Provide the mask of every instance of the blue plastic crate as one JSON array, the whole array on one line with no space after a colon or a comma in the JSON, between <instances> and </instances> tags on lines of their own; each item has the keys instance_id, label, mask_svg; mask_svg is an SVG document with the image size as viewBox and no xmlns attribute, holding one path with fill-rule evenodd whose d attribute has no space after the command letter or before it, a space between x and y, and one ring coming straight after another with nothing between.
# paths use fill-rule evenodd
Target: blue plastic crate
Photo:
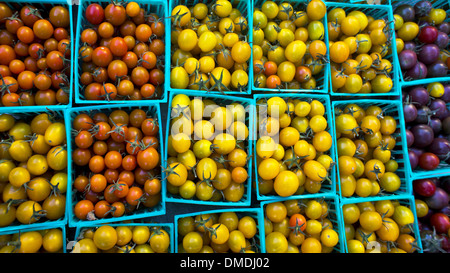
<instances>
[{"instance_id":1,"label":"blue plastic crate","mask_svg":"<svg viewBox=\"0 0 450 273\"><path fill-rule=\"evenodd\" d=\"M449 73L444 77L427 78L423 79L413 80L407 78L401 70L399 63L398 64L399 76L399 80L402 84L406 83L417 84L422 84L427 81L425 80L432 79L436 81L450 81L450 73ZM438 8L443 9L447 12L447 16L444 22L450 22L449 9L450 11L450 4L448 0L433 0L431 1L433 8ZM412 0L408 1L404 0L389 0L391 3L393 12L399 6L403 4L406 4L413 5L420 1L421 0ZM446 50L450 50L450 46L446 46ZM416 22L418 21L417 19Z\"/></svg>"},{"instance_id":2,"label":"blue plastic crate","mask_svg":"<svg viewBox=\"0 0 450 273\"><path fill-rule=\"evenodd\" d=\"M339 221L342 223L343 241L345 243L344 247L345 253L348 253L348 249L347 240L345 232L345 227L343 215L343 206L347 204L356 204L364 202L375 202L385 200L398 201L400 205L409 207L412 212L414 216L414 222L412 225L413 229L411 234L416 240L417 245L419 249L417 252L421 253L423 252L421 239L420 238L420 231L418 223L416 210L414 196L410 194L402 194L404 195L393 196L371 197L367 198L363 200L362 199L356 200L346 200L340 199L340 213L339 217L340 217ZM377 244L372 245L376 251L377 248ZM367 248L370 250L371 248Z\"/></svg>"},{"instance_id":3,"label":"blue plastic crate","mask_svg":"<svg viewBox=\"0 0 450 273\"><path fill-rule=\"evenodd\" d=\"M31 106L29 107L0 107L0 114L9 114L17 119L30 120L36 116L42 113L47 113L50 115L54 115L64 120L64 108L59 107L43 106ZM0 228L0 232L8 232L25 229L26 228L32 228L36 229L44 226L57 225L62 225L67 224L68 219L68 215L66 212L63 217L59 219L55 220L49 220L43 217L38 221L34 223L30 224L22 224L16 220L9 226L3 227ZM71 174L69 167L62 171L67 173L69 178ZM68 140L70 136L70 132L66 130L66 140ZM67 191L65 194L66 198L68 196ZM69 163L69 156L68 161Z\"/></svg>"},{"instance_id":4,"label":"blue plastic crate","mask_svg":"<svg viewBox=\"0 0 450 273\"><path fill-rule=\"evenodd\" d=\"M95 229L101 226L106 225L116 228L117 227L124 226L133 228L139 226L146 226L150 228L156 228L160 227L168 233L170 237L170 244L168 253L174 253L174 227L173 223L160 223L140 221L141 222L137 222L123 223L125 222L118 223L114 223L108 224L110 223L100 224L93 224L84 226L80 226L76 228L75 233L73 238L72 238L75 243L72 247L75 246L77 241L83 239L83 232L91 229ZM71 250L74 251L74 248Z\"/></svg>"},{"instance_id":5,"label":"blue plastic crate","mask_svg":"<svg viewBox=\"0 0 450 273\"><path fill-rule=\"evenodd\" d=\"M258 94L254 95L255 105L258 106L258 101L261 99L266 100L272 97L280 97L286 100L289 99L298 99L304 101L317 100L324 104L325 108L325 117L328 123L328 127L327 131L333 136L332 112L330 96L326 94L292 94L285 93L281 94ZM331 184L326 182L322 183L321 190L317 193L309 193L305 191L302 195L295 195L287 198L307 198L305 196L309 198L319 197L327 193L336 194L336 168L334 167L330 171ZM255 172L254 176L255 184L255 193L258 201L271 200L280 200L287 199L284 197L270 194L266 195L259 194L259 177L257 173L257 157L255 153L254 160L254 166ZM335 139L333 143L328 155L332 158L333 162L336 162L336 150ZM254 150L256 154L256 143L259 137L259 135L253 139ZM257 134L257 125L255 121L255 134ZM255 113L256 117L259 113Z\"/></svg>"},{"instance_id":6,"label":"blue plastic crate","mask_svg":"<svg viewBox=\"0 0 450 273\"><path fill-rule=\"evenodd\" d=\"M397 121L397 128L400 140L397 139L396 144L393 150L391 150L392 157L397 161L399 167L395 173L400 177L401 183L400 188L396 191L391 193L385 192L384 194L388 196L401 196L405 194L412 194L412 185L411 178L408 174L409 161L408 156L406 142L402 103L397 100L379 100L366 99L362 100L356 100L334 101L332 103L333 117L333 129L336 133L336 128L335 117L338 109L344 109L345 106L349 104L354 103L363 108L373 105L381 107L386 115L392 116ZM343 200L350 200L352 202L359 202L359 200L365 200L372 197L357 197L355 193L350 197L342 197L339 170L339 163L337 159L336 163L337 173L337 181L338 193L342 201ZM336 134L333 134L334 142L337 143ZM336 156L338 159L337 150L336 150Z\"/></svg>"},{"instance_id":7,"label":"blue plastic crate","mask_svg":"<svg viewBox=\"0 0 450 273\"><path fill-rule=\"evenodd\" d=\"M233 8L237 8L246 19L249 30L253 29L253 18L251 10L252 8L250 0L229 0L233 6ZM236 90L224 91L222 93L235 95L240 94L244 95L247 94L251 94L252 91L251 86L251 76L253 72L253 68L252 64L253 58L253 53L250 58L247 62L248 64L248 69L247 73L249 78L249 84L240 90ZM184 5L189 8L193 7L196 3L204 3L208 5L212 2L211 1L205 0L168 0L168 16L170 16L173 8L179 5ZM190 89L180 89L172 88L170 84L170 75L171 69L173 65L170 57L166 58L165 71L167 85L166 87L171 91L181 91L185 93L189 93L194 91ZM171 47L174 42L171 39L171 28L167 27L172 25L171 18L168 18L166 22L166 37L167 45L172 45L165 48L166 52L165 51L166 56L172 56L172 49ZM251 46L253 38L250 30L247 34L247 41ZM220 94L221 92L215 90L211 90L210 93ZM198 90L194 90L205 93L208 91Z\"/></svg>"},{"instance_id":8,"label":"blue plastic crate","mask_svg":"<svg viewBox=\"0 0 450 273\"><path fill-rule=\"evenodd\" d=\"M73 209L77 200L76 197L76 191L71 187L77 175L77 169L72 160L72 153L75 146L73 138L71 137L67 144L68 150L68 168L71 174L68 178L68 183L66 209L68 213L68 221L69 227L78 227L96 224L115 222L138 219L165 214L165 197L164 193L166 190L165 183L162 183L161 192L161 199L158 205L152 208L140 209L140 208L129 214L125 214L120 217L106 217L101 219L88 221L89 220L79 220L74 214ZM83 113L92 114L100 112L108 114L115 110L120 109L129 112L135 109L141 109L152 115L159 121L161 122L160 105L149 101L140 103L139 105L130 103L126 104L101 105L95 106L78 107L67 109L65 115L66 115L65 122L68 133L72 131L72 121L78 114ZM158 136L159 142L159 146L158 151L161 157L164 153L163 138L161 124L160 127ZM163 172L161 174L161 182L166 178Z\"/></svg>"},{"instance_id":9,"label":"blue plastic crate","mask_svg":"<svg viewBox=\"0 0 450 273\"><path fill-rule=\"evenodd\" d=\"M204 100L211 100L219 104L223 105L227 103L230 104L234 102L239 102L245 107L247 112L245 119L246 124L249 129L249 135L246 147L246 151L249 156L253 154L253 149L251 142L253 138L254 118L254 114L253 100L248 98L233 96L229 96L214 94L208 94L201 91L191 91L187 94L182 90L172 90L170 94L168 105L168 111L165 132L165 141L167 141L170 134L171 128L170 124L171 122L172 101L174 96L178 94L185 94L192 98L200 97ZM250 159L247 164L248 179L244 184L246 188L243 196L241 200L237 202L233 202L224 200L220 201L203 201L196 198L185 199L180 196L172 194L167 191L167 202L181 203L201 205L228 206L249 206L251 203L251 186L253 167ZM163 168L167 168L167 160L169 156L167 152L167 142L165 146L166 148L162 162Z\"/></svg>"},{"instance_id":10,"label":"blue plastic crate","mask_svg":"<svg viewBox=\"0 0 450 273\"><path fill-rule=\"evenodd\" d=\"M282 202L290 200L296 200L300 201L315 200L326 202L328 206L329 213L327 217L333 224L333 229L338 233L339 237L339 241L337 245L333 249L334 253L345 253L345 231L343 222L341 218L341 207L339 201L339 197L334 194L326 193L327 194L313 196L290 197L284 200L278 200L264 201L260 203L261 208L262 212L260 216L259 222L264 223L265 216L265 207L269 204L277 202ZM264 224L260 225L262 230L261 233L264 237L261 241L261 248L263 253L266 253L265 240L265 228Z\"/></svg>"},{"instance_id":11,"label":"blue plastic crate","mask_svg":"<svg viewBox=\"0 0 450 273\"><path fill-rule=\"evenodd\" d=\"M85 10L90 3L97 3L105 7L112 2L111 1L103 0L98 1L96 0L78 0L79 2L77 18L76 34L74 54L74 60L76 60L76 67L74 70L74 86L75 90L74 95L76 104L115 104L148 102L161 103L167 102L167 88L169 84L167 76L162 86L161 84L162 91L161 95L155 99L141 100L134 101L132 100L123 100L117 99L109 101L105 100L86 100L83 93L84 87L80 82L80 79L82 72L81 66L82 62L79 56L79 53L81 45L80 36L85 26L90 24L84 16L85 14ZM168 26L167 22L168 18L167 7L167 2L164 0L153 0L150 2L142 0L135 0L145 11L157 14L161 18L165 18L165 27ZM162 37L166 48L170 48L165 35L165 37ZM166 33L169 30L166 28Z\"/></svg>"},{"instance_id":12,"label":"blue plastic crate","mask_svg":"<svg viewBox=\"0 0 450 273\"><path fill-rule=\"evenodd\" d=\"M34 6L47 12L54 6L62 6L68 9L70 16L70 25L68 28L69 33L71 42L70 43L70 51L71 49L70 60L73 61L74 59L74 47L75 35L73 31L75 20L73 17L73 11L72 4L68 4L70 1L60 0L51 0L47 1L37 0L33 1L23 0L12 1L8 0L3 2L13 8L18 9L17 11L20 11L20 8L25 5L30 4ZM73 97L73 69L70 69L69 84L68 89L69 87L69 100L68 104L48 105L50 107L53 109L64 109L69 107L72 105ZM43 106L45 107L46 105L36 105L34 106L21 106L7 107L9 108L13 108L17 107L26 111L29 109L33 109L37 112Z\"/></svg>"},{"instance_id":13,"label":"blue plastic crate","mask_svg":"<svg viewBox=\"0 0 450 273\"><path fill-rule=\"evenodd\" d=\"M252 89L254 93L310 93L327 94L329 87L329 83L327 79L329 78L329 62L325 62L322 71L318 74L314 76L316 80L316 89L287 89L283 88L279 89L271 89L266 87L264 88L255 87L254 83L253 66L250 76L249 80L252 85ZM293 7L295 11L300 10L306 11L306 6L309 2L305 0L295 0L289 2ZM326 43L328 51L328 41L327 16L325 15L321 21L324 27L324 37L323 41ZM252 0L252 15L255 9L260 9L265 0ZM285 1L279 0L274 1L277 5L282 3ZM328 52L327 53L327 59L328 57ZM251 61L253 62L253 58Z\"/></svg>"},{"instance_id":14,"label":"blue plastic crate","mask_svg":"<svg viewBox=\"0 0 450 273\"><path fill-rule=\"evenodd\" d=\"M391 32L391 40L395 41L394 21L393 17L392 6L387 4L385 5L373 5L356 3L326 2L327 12L335 8L342 8L347 13L356 10L363 12L368 16L371 16L376 19L386 18L390 27L389 28ZM398 61L397 49L394 42L389 45L389 51L383 59L389 60L392 65L392 70L389 74L393 84L391 91L384 93L377 93L373 92L369 93L345 93L335 92L332 87L331 78L330 79L330 95L337 97L347 98L352 97L380 97L397 96L401 94L401 89L399 85L399 76L396 67L399 66ZM331 75L331 64L329 67L329 75ZM329 42L327 38L327 47L329 47Z\"/></svg>"},{"instance_id":15,"label":"blue plastic crate","mask_svg":"<svg viewBox=\"0 0 450 273\"><path fill-rule=\"evenodd\" d=\"M180 244L182 247L182 239L178 233L178 223L180 219L188 217L192 217L194 218L199 215L214 214L219 214L226 212L235 212L240 220L243 216L250 216L255 220L257 227L257 231L254 238L256 242L257 251L255 251L256 253L260 252L264 249L263 245L264 231L264 220L261 208L235 208L231 209L221 209L213 210L201 211L185 214L179 214L174 216L174 230L175 253L179 253L180 249Z\"/></svg>"},{"instance_id":16,"label":"blue plastic crate","mask_svg":"<svg viewBox=\"0 0 450 273\"><path fill-rule=\"evenodd\" d=\"M0 236L6 235L10 235L20 233L22 234L26 232L34 231L45 232L45 230L56 229L60 229L62 232L62 245L63 243L61 250L63 253L66 253L67 245L66 235L67 231L66 224L64 223L51 223L53 224L49 224L40 226L28 227L28 226L21 229L15 230L1 230L0 232Z\"/></svg>"},{"instance_id":17,"label":"blue plastic crate","mask_svg":"<svg viewBox=\"0 0 450 273\"><path fill-rule=\"evenodd\" d=\"M437 168L433 170L425 170L419 167L419 166L413 170L411 165L409 163L407 172L409 173L413 180L423 178L428 178L446 175L446 174L450 174L450 166L447 162L441 162ZM450 80L445 80L437 78L428 78L418 81L414 81L406 82L402 83L402 88L405 89L420 86L426 87L429 83L439 82L443 84L450 84ZM447 103L447 109L450 109L450 103ZM407 145L405 141L405 145ZM406 127L406 122L405 125Z\"/></svg>"}]
</instances>

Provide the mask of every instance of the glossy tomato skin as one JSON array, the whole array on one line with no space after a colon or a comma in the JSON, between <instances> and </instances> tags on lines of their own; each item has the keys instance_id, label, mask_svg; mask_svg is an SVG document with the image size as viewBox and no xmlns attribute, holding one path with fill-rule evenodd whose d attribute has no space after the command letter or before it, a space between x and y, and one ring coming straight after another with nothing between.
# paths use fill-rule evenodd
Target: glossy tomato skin
<instances>
[{"instance_id":1,"label":"glossy tomato skin","mask_svg":"<svg viewBox=\"0 0 450 273\"><path fill-rule=\"evenodd\" d=\"M429 197L433 195L436 190L436 186L431 179L419 179L421 180L416 180L413 182L413 186L414 192L420 195L425 197Z\"/></svg>"},{"instance_id":2,"label":"glossy tomato skin","mask_svg":"<svg viewBox=\"0 0 450 273\"><path fill-rule=\"evenodd\" d=\"M92 24L97 25L101 23L104 19L105 15L103 7L100 5L95 3L91 3L86 9L85 14L86 19Z\"/></svg>"},{"instance_id":3,"label":"glossy tomato skin","mask_svg":"<svg viewBox=\"0 0 450 273\"><path fill-rule=\"evenodd\" d=\"M419 165L422 169L429 170L433 170L437 168L439 166L440 162L439 157L434 154L429 152L425 152L419 156Z\"/></svg>"},{"instance_id":4,"label":"glossy tomato skin","mask_svg":"<svg viewBox=\"0 0 450 273\"><path fill-rule=\"evenodd\" d=\"M450 221L449 216L443 213L437 212L439 213L434 213L430 218L430 224L435 228L437 233L447 233L450 227Z\"/></svg>"}]
</instances>

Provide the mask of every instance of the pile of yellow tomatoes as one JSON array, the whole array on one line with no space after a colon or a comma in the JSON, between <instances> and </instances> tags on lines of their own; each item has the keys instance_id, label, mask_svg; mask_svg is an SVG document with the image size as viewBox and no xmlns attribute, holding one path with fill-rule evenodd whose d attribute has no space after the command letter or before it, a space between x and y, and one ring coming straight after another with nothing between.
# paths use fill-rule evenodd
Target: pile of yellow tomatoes
<instances>
[{"instance_id":1,"label":"pile of yellow tomatoes","mask_svg":"<svg viewBox=\"0 0 450 273\"><path fill-rule=\"evenodd\" d=\"M393 70L392 57L389 57L392 52L392 30L389 22L381 18L375 18L359 10L348 11L338 6L329 10L327 14L328 26L329 50L332 90L336 93L387 93L393 90L393 83L392 74Z\"/></svg>"},{"instance_id":2,"label":"pile of yellow tomatoes","mask_svg":"<svg viewBox=\"0 0 450 273\"><path fill-rule=\"evenodd\" d=\"M124 224L120 225L107 225L109 224L96 227L82 229L82 232L72 250L72 253L168 253L170 249L171 235L166 229L166 227L154 225L147 225L143 224L139 225L135 224L128 225Z\"/></svg>"},{"instance_id":3,"label":"pile of yellow tomatoes","mask_svg":"<svg viewBox=\"0 0 450 273\"><path fill-rule=\"evenodd\" d=\"M397 121L395 118L395 111L389 110L385 110L380 106L375 105L365 106L358 105L357 103L350 103L339 107L335 107L336 113L335 119L336 129L336 143L338 158L338 168L340 183L340 193L342 197L362 197L377 196L383 194L391 194L400 189L402 181L397 172L399 165L393 153L397 140L395 134L397 131Z\"/></svg>"},{"instance_id":4,"label":"pile of yellow tomatoes","mask_svg":"<svg viewBox=\"0 0 450 273\"><path fill-rule=\"evenodd\" d=\"M323 22L326 12L325 3L321 0L311 0L304 9L297 3L266 1L254 8L253 17L253 53L254 87L258 88L281 89L315 89L320 85L317 81L324 73L325 65L328 61L327 56L327 49L325 41L325 27Z\"/></svg>"},{"instance_id":5,"label":"pile of yellow tomatoes","mask_svg":"<svg viewBox=\"0 0 450 273\"><path fill-rule=\"evenodd\" d=\"M251 47L248 41L248 19L229 0L218 0L208 4L200 2L192 6L177 5L170 11L172 24L171 39L171 44L173 48L173 53L171 57L171 63L172 67L170 75L171 88L176 89L211 90L223 92L228 91L235 91L246 92L248 88L248 62L251 56Z\"/></svg>"},{"instance_id":6,"label":"pile of yellow tomatoes","mask_svg":"<svg viewBox=\"0 0 450 273\"><path fill-rule=\"evenodd\" d=\"M322 188L322 183L328 183L333 165L333 160L331 150L333 142L332 137L328 131L329 125L326 116L326 105L318 99L300 99L285 97L274 96L256 100L258 114L257 127L258 136L256 142L256 166L258 178L258 194L263 195L272 195L284 197L306 193L318 193Z\"/></svg>"},{"instance_id":7,"label":"pile of yellow tomatoes","mask_svg":"<svg viewBox=\"0 0 450 273\"><path fill-rule=\"evenodd\" d=\"M259 232L257 220L249 214L230 211L208 213L208 212L194 216L188 216L178 219L177 223L178 227L178 253L254 253L260 251L258 238Z\"/></svg>"},{"instance_id":8,"label":"pile of yellow tomatoes","mask_svg":"<svg viewBox=\"0 0 450 273\"><path fill-rule=\"evenodd\" d=\"M413 233L414 214L409 206L400 200L394 199L390 200L368 201L364 202L345 204L342 207L342 214L348 253L413 253L419 249L419 245Z\"/></svg>"},{"instance_id":9,"label":"pile of yellow tomatoes","mask_svg":"<svg viewBox=\"0 0 450 273\"><path fill-rule=\"evenodd\" d=\"M192 97L182 94L175 94L171 103L169 130L167 141L167 167L165 171L167 176L167 185L169 193L184 199L192 199L204 201L218 201L237 202L241 200L246 192L246 184L249 178L248 161L248 150L249 126L244 105L238 102L229 102L211 99L207 97Z\"/></svg>"},{"instance_id":10,"label":"pile of yellow tomatoes","mask_svg":"<svg viewBox=\"0 0 450 273\"><path fill-rule=\"evenodd\" d=\"M6 114L0 115L0 131L5 137L1 138L0 180L2 197L0 205L0 226L4 227L18 224L27 225L46 220L58 220L65 215L67 180L67 168L66 133L64 121L60 112L42 112L25 115L21 114L14 115Z\"/></svg>"},{"instance_id":11,"label":"pile of yellow tomatoes","mask_svg":"<svg viewBox=\"0 0 450 273\"><path fill-rule=\"evenodd\" d=\"M64 238L63 230L60 228L46 228L48 229L35 230L31 231L31 230L8 234L0 235L0 253L62 253L65 245Z\"/></svg>"}]
</instances>

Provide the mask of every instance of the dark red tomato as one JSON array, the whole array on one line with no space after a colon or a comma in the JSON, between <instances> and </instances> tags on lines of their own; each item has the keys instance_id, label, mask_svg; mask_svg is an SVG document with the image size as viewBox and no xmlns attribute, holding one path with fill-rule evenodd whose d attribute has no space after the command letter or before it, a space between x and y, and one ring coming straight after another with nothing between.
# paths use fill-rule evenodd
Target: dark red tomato
<instances>
[{"instance_id":1,"label":"dark red tomato","mask_svg":"<svg viewBox=\"0 0 450 273\"><path fill-rule=\"evenodd\" d=\"M419 165L422 169L429 170L433 170L437 168L440 162L439 158L435 154L428 152L424 152L426 153L421 154L419 158Z\"/></svg>"},{"instance_id":2,"label":"dark red tomato","mask_svg":"<svg viewBox=\"0 0 450 273\"><path fill-rule=\"evenodd\" d=\"M435 42L438 36L438 30L436 27L432 26L426 26L422 28L421 28L418 38L421 42L428 44L433 43Z\"/></svg>"},{"instance_id":3,"label":"dark red tomato","mask_svg":"<svg viewBox=\"0 0 450 273\"><path fill-rule=\"evenodd\" d=\"M450 217L443 213L435 213L431 216L430 220L430 224L434 227L435 227L437 233L447 233L449 228L450 228Z\"/></svg>"},{"instance_id":4,"label":"dark red tomato","mask_svg":"<svg viewBox=\"0 0 450 273\"><path fill-rule=\"evenodd\" d=\"M425 197L429 197L433 195L436 190L436 185L430 180L432 179L421 179L419 180L415 180L413 183L413 188L414 192L420 195Z\"/></svg>"},{"instance_id":5,"label":"dark red tomato","mask_svg":"<svg viewBox=\"0 0 450 273\"><path fill-rule=\"evenodd\" d=\"M86 19L92 24L97 25L104 21L105 16L105 13L103 7L100 5L95 3L91 3L86 9L85 14Z\"/></svg>"}]
</instances>

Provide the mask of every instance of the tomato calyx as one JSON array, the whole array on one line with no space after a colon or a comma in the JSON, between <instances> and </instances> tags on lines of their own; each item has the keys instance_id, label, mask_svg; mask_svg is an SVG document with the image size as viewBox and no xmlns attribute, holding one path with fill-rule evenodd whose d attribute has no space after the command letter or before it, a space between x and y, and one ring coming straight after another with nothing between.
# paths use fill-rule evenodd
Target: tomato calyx
<instances>
[{"instance_id":1,"label":"tomato calyx","mask_svg":"<svg viewBox=\"0 0 450 273\"><path fill-rule=\"evenodd\" d=\"M17 250L20 249L21 245L21 239L20 241L21 235L22 234L20 230L19 230L17 239L14 241L9 241L2 244L5 244L7 246L13 246L13 250L10 252L13 253Z\"/></svg>"},{"instance_id":2,"label":"tomato calyx","mask_svg":"<svg viewBox=\"0 0 450 273\"><path fill-rule=\"evenodd\" d=\"M120 247L122 246L118 246L116 245L115 247L124 253L132 253L132 252L136 246L136 244L134 243L130 246L131 245L127 245Z\"/></svg>"},{"instance_id":3,"label":"tomato calyx","mask_svg":"<svg viewBox=\"0 0 450 273\"><path fill-rule=\"evenodd\" d=\"M310 63L306 63L305 66L307 66L311 71L315 71L315 70L317 66L322 67L324 66L324 62L323 64L322 61L329 62L329 61L326 57L325 60L323 60L319 58L317 59L311 58L311 59Z\"/></svg>"},{"instance_id":4,"label":"tomato calyx","mask_svg":"<svg viewBox=\"0 0 450 273\"><path fill-rule=\"evenodd\" d=\"M250 241L249 245L248 245L245 247L241 247L240 251L238 252L241 253L246 253L246 251L252 251L252 249L256 249L257 251L258 247L258 246L255 238L253 236Z\"/></svg>"},{"instance_id":5,"label":"tomato calyx","mask_svg":"<svg viewBox=\"0 0 450 273\"><path fill-rule=\"evenodd\" d=\"M220 227L222 224L223 223L219 223L216 227L206 227L205 225L205 230L209 233L210 239L212 239L214 235L217 240L218 234L217 236L217 231Z\"/></svg>"},{"instance_id":6,"label":"tomato calyx","mask_svg":"<svg viewBox=\"0 0 450 273\"><path fill-rule=\"evenodd\" d=\"M362 243L368 244L371 241L367 240L372 236L373 232L371 232L368 234L364 232L360 229L359 228L358 232L361 237L362 241Z\"/></svg>"},{"instance_id":7,"label":"tomato calyx","mask_svg":"<svg viewBox=\"0 0 450 273\"><path fill-rule=\"evenodd\" d=\"M31 6L28 6L28 11L25 11L25 15L27 16L32 15L34 15L41 19L43 19L42 15L40 13L39 9Z\"/></svg>"},{"instance_id":8,"label":"tomato calyx","mask_svg":"<svg viewBox=\"0 0 450 273\"><path fill-rule=\"evenodd\" d=\"M444 238L437 235L435 227L433 225L433 230L423 230L420 232L420 236L424 252L435 253L441 252L442 253L447 253L447 251L442 248L441 244L444 239Z\"/></svg>"},{"instance_id":9,"label":"tomato calyx","mask_svg":"<svg viewBox=\"0 0 450 273\"><path fill-rule=\"evenodd\" d=\"M1 81L0 90L2 97L6 91L7 92L10 94L11 92L9 89L10 86L16 85L19 83L15 82L9 84L5 83L4 77L0 74L0 79Z\"/></svg>"},{"instance_id":10,"label":"tomato calyx","mask_svg":"<svg viewBox=\"0 0 450 273\"><path fill-rule=\"evenodd\" d=\"M370 170L369 173L374 173L376 177L377 181L379 181L379 174L383 173L382 172L379 166L378 167L376 162L373 167L373 170Z\"/></svg>"},{"instance_id":11,"label":"tomato calyx","mask_svg":"<svg viewBox=\"0 0 450 273\"><path fill-rule=\"evenodd\" d=\"M32 220L36 220L39 221L42 217L46 217L47 213L47 211L45 210L38 210L36 211L35 207L36 203L33 203L33 205L32 209L33 209L31 217L30 216L29 223L33 222L32 221Z\"/></svg>"},{"instance_id":12,"label":"tomato calyx","mask_svg":"<svg viewBox=\"0 0 450 273\"><path fill-rule=\"evenodd\" d=\"M211 86L209 90L206 91L208 92L212 90L215 90L216 87L217 89L221 94L225 95L224 91L230 91L228 87L227 86L223 84L223 76L224 70L222 70L220 76L218 80L212 73L211 76L214 81L214 85Z\"/></svg>"},{"instance_id":13,"label":"tomato calyx","mask_svg":"<svg viewBox=\"0 0 450 273\"><path fill-rule=\"evenodd\" d=\"M56 154L53 156L57 156L60 153L64 151L67 151L67 144L62 144L64 145L60 145L56 147L55 148L55 149L51 152Z\"/></svg>"},{"instance_id":14,"label":"tomato calyx","mask_svg":"<svg viewBox=\"0 0 450 273\"><path fill-rule=\"evenodd\" d=\"M103 83L103 87L102 85L104 92L104 94L99 96L100 98L104 98L107 101L111 101L113 99L113 95L115 94L113 91L109 92L108 91L106 87L106 85L107 84Z\"/></svg>"},{"instance_id":15,"label":"tomato calyx","mask_svg":"<svg viewBox=\"0 0 450 273\"><path fill-rule=\"evenodd\" d=\"M217 181L213 179L211 179L213 174L209 173L209 177L207 179L205 176L204 171L202 174L202 179L198 182L201 183L206 183L208 187L213 187L213 182Z\"/></svg>"},{"instance_id":16,"label":"tomato calyx","mask_svg":"<svg viewBox=\"0 0 450 273\"><path fill-rule=\"evenodd\" d=\"M179 104L177 104L176 107L172 107L171 110L171 117L172 119L175 118L182 116L183 116L186 118L191 119L190 113L189 108L190 110L190 106L189 105L183 106Z\"/></svg>"},{"instance_id":17,"label":"tomato calyx","mask_svg":"<svg viewBox=\"0 0 450 273\"><path fill-rule=\"evenodd\" d=\"M233 160L231 160L225 159L224 155L222 153L221 155L213 158L213 160L219 164L225 165L225 164L229 162L233 162ZM216 144L212 144L210 148L214 153L214 150L218 148L218 145Z\"/></svg>"},{"instance_id":18,"label":"tomato calyx","mask_svg":"<svg viewBox=\"0 0 450 273\"><path fill-rule=\"evenodd\" d=\"M309 155L303 156L296 156L295 153L293 153L295 156L293 156L290 158L284 160L283 163L284 164L288 163L286 166L289 168L287 169L291 169L294 167L296 167L298 169L303 169L301 168L302 166L301 159L303 159L309 157Z\"/></svg>"},{"instance_id":19,"label":"tomato calyx","mask_svg":"<svg viewBox=\"0 0 450 273\"><path fill-rule=\"evenodd\" d=\"M177 27L181 27L181 18L188 14L190 12L188 11L185 12L181 14L180 15L181 9L178 9L176 13L168 18L173 18L172 26L174 27L179 26Z\"/></svg>"},{"instance_id":20,"label":"tomato calyx","mask_svg":"<svg viewBox=\"0 0 450 273\"><path fill-rule=\"evenodd\" d=\"M162 227L152 227L151 230L151 234L149 238L149 240L155 236L158 235L164 234L162 230L163 230Z\"/></svg>"},{"instance_id":21,"label":"tomato calyx","mask_svg":"<svg viewBox=\"0 0 450 273\"><path fill-rule=\"evenodd\" d=\"M177 164L173 166L174 167L169 166L165 168L163 168L162 173L163 171L166 175L165 179L167 179L168 176L172 174L175 175L180 176L175 170L178 166L178 165L182 163L177 163Z\"/></svg>"},{"instance_id":22,"label":"tomato calyx","mask_svg":"<svg viewBox=\"0 0 450 273\"><path fill-rule=\"evenodd\" d=\"M7 205L6 213L8 213L11 207L11 206L15 206L24 202L28 200L25 199L9 199L5 202Z\"/></svg>"},{"instance_id":23,"label":"tomato calyx","mask_svg":"<svg viewBox=\"0 0 450 273\"><path fill-rule=\"evenodd\" d=\"M126 138L126 136L127 138L124 127L125 128L128 126L125 124L116 124L110 117L110 120L113 126L112 126L111 130L107 132L108 136L110 134L116 134L121 137Z\"/></svg>"},{"instance_id":24,"label":"tomato calyx","mask_svg":"<svg viewBox=\"0 0 450 273\"><path fill-rule=\"evenodd\" d=\"M202 227L206 230L207 228L206 223L208 223L211 219L212 216L210 216L206 219L203 219L203 215L200 215L199 219L196 219L194 222L196 228Z\"/></svg>"},{"instance_id":25,"label":"tomato calyx","mask_svg":"<svg viewBox=\"0 0 450 273\"><path fill-rule=\"evenodd\" d=\"M299 224L299 219L296 219L295 224L294 226L290 226L289 229L291 229L295 235L297 235L302 234L306 236L306 233L304 231L306 227L306 222Z\"/></svg>"},{"instance_id":26,"label":"tomato calyx","mask_svg":"<svg viewBox=\"0 0 450 273\"><path fill-rule=\"evenodd\" d=\"M199 75L198 71L199 71L197 67L196 69L190 76L193 74L194 74L194 80L191 84L187 85L190 86L197 85L199 87L196 89L200 90L204 90L209 91L209 89L207 85L209 83L210 79L209 77L207 80L203 80L203 77Z\"/></svg>"},{"instance_id":27,"label":"tomato calyx","mask_svg":"<svg viewBox=\"0 0 450 273\"><path fill-rule=\"evenodd\" d=\"M131 141L126 139L125 142L129 144L129 148L131 149L131 153L132 155L136 155L139 151L144 150L149 147L153 146L156 143L153 143L153 142L146 146L142 140L138 140L138 135L136 135L135 140Z\"/></svg>"},{"instance_id":28,"label":"tomato calyx","mask_svg":"<svg viewBox=\"0 0 450 273\"><path fill-rule=\"evenodd\" d=\"M286 13L286 15L289 19L290 15L289 14L294 11L292 6L290 5L281 5L281 9L278 11L281 12ZM292 13L295 14L295 13L296 12Z\"/></svg>"}]
</instances>

